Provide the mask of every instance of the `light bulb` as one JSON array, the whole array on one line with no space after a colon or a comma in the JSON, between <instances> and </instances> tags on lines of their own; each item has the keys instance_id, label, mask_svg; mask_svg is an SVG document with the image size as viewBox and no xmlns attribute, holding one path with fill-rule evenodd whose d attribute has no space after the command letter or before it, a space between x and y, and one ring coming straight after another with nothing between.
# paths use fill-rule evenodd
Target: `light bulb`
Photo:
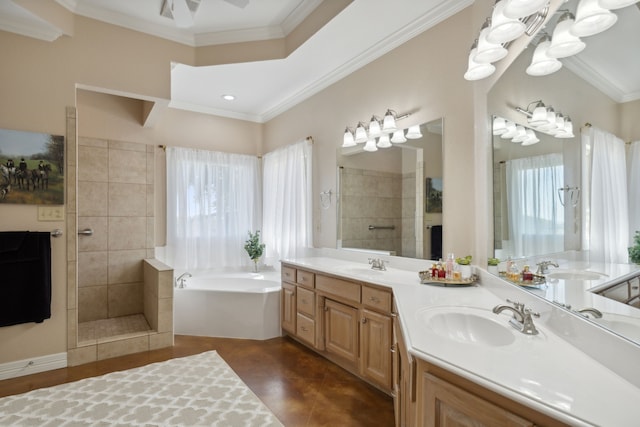
<instances>
[{"instance_id":1,"label":"light bulb","mask_svg":"<svg viewBox=\"0 0 640 427\"><path fill-rule=\"evenodd\" d=\"M409 139L417 139L422 137L423 136L420 130L420 126L419 125L415 125L410 127L409 127L406 134L406 138Z\"/></svg>"},{"instance_id":2,"label":"light bulb","mask_svg":"<svg viewBox=\"0 0 640 427\"><path fill-rule=\"evenodd\" d=\"M597 0L581 0L577 7L575 22L570 29L570 33L578 37L584 37L593 35L605 31L616 23L618 16L614 13L600 6Z\"/></svg>"},{"instance_id":3,"label":"light bulb","mask_svg":"<svg viewBox=\"0 0 640 427\"><path fill-rule=\"evenodd\" d=\"M367 141L368 137L365 129L361 122L359 123L356 128L355 135L355 142L359 144L359 143L363 143Z\"/></svg>"},{"instance_id":4,"label":"light bulb","mask_svg":"<svg viewBox=\"0 0 640 427\"><path fill-rule=\"evenodd\" d=\"M380 148L388 148L392 146L390 139L388 134L384 134L379 137L377 145Z\"/></svg>"},{"instance_id":5,"label":"light bulb","mask_svg":"<svg viewBox=\"0 0 640 427\"><path fill-rule=\"evenodd\" d=\"M342 147L344 148L351 147L356 145L353 133L347 128L346 127L345 132L343 138L343 143Z\"/></svg>"},{"instance_id":6,"label":"light bulb","mask_svg":"<svg viewBox=\"0 0 640 427\"><path fill-rule=\"evenodd\" d=\"M381 135L381 129L379 121L374 117L372 117L369 126L369 136L373 138L375 138Z\"/></svg>"},{"instance_id":7,"label":"light bulb","mask_svg":"<svg viewBox=\"0 0 640 427\"><path fill-rule=\"evenodd\" d=\"M393 143L403 143L407 141L407 140L404 135L404 131L402 130L398 130L394 132L390 140Z\"/></svg>"},{"instance_id":8,"label":"light bulb","mask_svg":"<svg viewBox=\"0 0 640 427\"><path fill-rule=\"evenodd\" d=\"M364 147L363 146L363 150L370 152L374 152L378 150L377 145L376 147L376 142L374 138L369 138L371 139L368 139Z\"/></svg>"}]
</instances>

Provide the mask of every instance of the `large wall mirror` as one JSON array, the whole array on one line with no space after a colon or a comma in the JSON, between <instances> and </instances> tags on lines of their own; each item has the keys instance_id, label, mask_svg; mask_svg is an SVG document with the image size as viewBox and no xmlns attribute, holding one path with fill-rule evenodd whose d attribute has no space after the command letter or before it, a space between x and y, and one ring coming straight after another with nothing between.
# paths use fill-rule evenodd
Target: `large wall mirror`
<instances>
[{"instance_id":1,"label":"large wall mirror","mask_svg":"<svg viewBox=\"0 0 640 427\"><path fill-rule=\"evenodd\" d=\"M385 148L379 148L375 151L363 151L364 144L359 144L354 147L338 148L337 159L338 187L337 249L370 251L382 254L425 259L438 259L442 257L442 159L443 123L442 118L420 125L420 136Z\"/></svg>"},{"instance_id":2,"label":"large wall mirror","mask_svg":"<svg viewBox=\"0 0 640 427\"><path fill-rule=\"evenodd\" d=\"M636 124L640 107L640 29L640 8L638 3L615 11L618 21L605 32L582 38L587 47L575 56L561 59L562 68L553 74L535 77L528 75L526 69L531 64L533 51L541 36L534 37L531 45L525 49L494 85L488 96L488 111L492 114L491 121L499 127L504 119L533 130L524 111L532 112L539 100L572 119L574 137L559 138L536 131L537 143L524 143L512 137L502 137L501 131L493 132L493 155L494 249L496 257L504 260L508 257L524 260L554 259L557 253L580 254L585 238L585 192L582 187L583 179L581 134L588 122L627 141L640 141L640 126ZM542 297L577 308L593 306L594 300L588 282L572 286L567 282L564 289L554 287L530 290ZM636 333L632 333L629 328L616 326L616 322L600 322L594 321L640 344L640 323L632 328ZM605 308L608 312L629 314L640 321L640 310L611 300ZM577 0L568 0L561 8L576 13ZM544 30L550 35L561 12L557 12Z\"/></svg>"}]
</instances>

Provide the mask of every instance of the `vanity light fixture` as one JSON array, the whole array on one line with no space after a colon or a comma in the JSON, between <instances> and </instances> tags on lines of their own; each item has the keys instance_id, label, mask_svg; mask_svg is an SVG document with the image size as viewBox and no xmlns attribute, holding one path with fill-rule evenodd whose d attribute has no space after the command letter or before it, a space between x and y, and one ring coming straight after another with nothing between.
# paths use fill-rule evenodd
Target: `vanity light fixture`
<instances>
[{"instance_id":1,"label":"vanity light fixture","mask_svg":"<svg viewBox=\"0 0 640 427\"><path fill-rule=\"evenodd\" d=\"M516 143L520 143L524 141L524 140L527 136L526 129L524 126L520 125L516 125L516 133L514 137L512 138L512 142Z\"/></svg>"},{"instance_id":2,"label":"vanity light fixture","mask_svg":"<svg viewBox=\"0 0 640 427\"><path fill-rule=\"evenodd\" d=\"M539 142L540 142L540 140L532 129L527 129L526 132L526 136L523 140L521 145L526 146L535 144Z\"/></svg>"},{"instance_id":3,"label":"vanity light fixture","mask_svg":"<svg viewBox=\"0 0 640 427\"><path fill-rule=\"evenodd\" d=\"M543 102L539 100L530 103L525 109L516 106L515 110L527 116L528 123L534 130L539 131L558 138L574 138L573 125L569 116L565 116L559 112L555 112L552 106L546 107ZM546 120L545 118L546 111Z\"/></svg>"},{"instance_id":4,"label":"vanity light fixture","mask_svg":"<svg viewBox=\"0 0 640 427\"><path fill-rule=\"evenodd\" d=\"M554 73L562 67L562 63L556 58L550 56L548 52L551 42L549 36L545 34L541 39L534 52L531 63L526 70L526 74L533 76L543 76Z\"/></svg>"},{"instance_id":5,"label":"vanity light fixture","mask_svg":"<svg viewBox=\"0 0 640 427\"><path fill-rule=\"evenodd\" d=\"M344 131L342 148L352 147L358 144L366 143L364 149L368 151L376 151L378 147L383 148L391 147L393 143L401 143L406 142L403 129L398 129L397 125L397 121L409 117L409 112L401 115L395 111L388 108L382 120L378 116L373 115L367 126L364 122L359 122L354 130L347 126ZM393 137L389 136L393 133ZM376 138L378 140L376 145Z\"/></svg>"},{"instance_id":6,"label":"vanity light fixture","mask_svg":"<svg viewBox=\"0 0 640 427\"><path fill-rule=\"evenodd\" d=\"M586 46L586 44L580 40L580 38L572 34L570 31L574 24L575 18L571 12L565 12L559 19L554 29L551 42L546 52L549 57L556 58L562 58L574 55L582 51Z\"/></svg>"},{"instance_id":7,"label":"vanity light fixture","mask_svg":"<svg viewBox=\"0 0 640 427\"><path fill-rule=\"evenodd\" d=\"M577 7L575 21L570 30L571 34L578 37L584 37L594 35L606 30L616 23L618 16L614 13L600 5L598 0L581 0Z\"/></svg>"}]
</instances>

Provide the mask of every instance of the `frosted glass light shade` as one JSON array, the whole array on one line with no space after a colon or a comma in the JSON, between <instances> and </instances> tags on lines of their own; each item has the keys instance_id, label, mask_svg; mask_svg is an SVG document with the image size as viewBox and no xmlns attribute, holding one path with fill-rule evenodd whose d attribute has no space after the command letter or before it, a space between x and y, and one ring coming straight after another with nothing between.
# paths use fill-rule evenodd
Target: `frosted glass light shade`
<instances>
[{"instance_id":1,"label":"frosted glass light shade","mask_svg":"<svg viewBox=\"0 0 640 427\"><path fill-rule=\"evenodd\" d=\"M495 6L492 14L490 30L486 39L492 43L503 43L511 41L521 36L524 32L526 28L525 24L519 20L505 16L504 11L506 0L500 0Z\"/></svg>"},{"instance_id":2,"label":"frosted glass light shade","mask_svg":"<svg viewBox=\"0 0 640 427\"><path fill-rule=\"evenodd\" d=\"M343 138L343 142L342 146L343 148L352 147L356 145L353 133L347 128L345 131Z\"/></svg>"},{"instance_id":3,"label":"frosted glass light shade","mask_svg":"<svg viewBox=\"0 0 640 427\"><path fill-rule=\"evenodd\" d=\"M527 129L526 134L527 134L523 141L522 142L522 146L532 145L539 142L540 141L534 131L530 129Z\"/></svg>"},{"instance_id":4,"label":"frosted glass light shade","mask_svg":"<svg viewBox=\"0 0 640 427\"><path fill-rule=\"evenodd\" d=\"M507 131L506 125L506 121L504 118L500 117L494 117L493 121L492 128L493 135L501 135Z\"/></svg>"},{"instance_id":5,"label":"frosted glass light shade","mask_svg":"<svg viewBox=\"0 0 640 427\"><path fill-rule=\"evenodd\" d=\"M570 17L565 18L561 18L554 30L551 43L547 50L547 55L553 58L562 58L574 55L582 51L587 45L577 37L569 32L574 23L574 19Z\"/></svg>"},{"instance_id":6,"label":"frosted glass light shade","mask_svg":"<svg viewBox=\"0 0 640 427\"><path fill-rule=\"evenodd\" d=\"M512 142L516 143L523 142L526 136L526 129L522 126L517 124L516 129L516 135L513 137Z\"/></svg>"},{"instance_id":7,"label":"frosted glass light shade","mask_svg":"<svg viewBox=\"0 0 640 427\"><path fill-rule=\"evenodd\" d=\"M503 139L510 139L516 136L517 128L516 130L516 125L515 123L510 121L506 121L506 127L507 131L501 135L502 140Z\"/></svg>"},{"instance_id":8,"label":"frosted glass light shade","mask_svg":"<svg viewBox=\"0 0 640 427\"><path fill-rule=\"evenodd\" d=\"M528 75L535 76L543 76L551 74L557 71L562 67L562 63L557 59L549 56L547 52L551 42L547 40L538 44L534 52L531 64L527 67L526 72Z\"/></svg>"},{"instance_id":9,"label":"frosted glass light shade","mask_svg":"<svg viewBox=\"0 0 640 427\"><path fill-rule=\"evenodd\" d=\"M529 125L536 126L541 125L547 123L547 110L544 105L540 105L533 110L532 116L528 119Z\"/></svg>"},{"instance_id":10,"label":"frosted glass light shade","mask_svg":"<svg viewBox=\"0 0 640 427\"><path fill-rule=\"evenodd\" d=\"M479 80L485 78L489 76L495 72L495 66L489 63L479 63L475 62L473 58L475 57L478 48L473 48L469 55L468 64L468 68L464 75L465 79L470 81Z\"/></svg>"},{"instance_id":11,"label":"frosted glass light shade","mask_svg":"<svg viewBox=\"0 0 640 427\"><path fill-rule=\"evenodd\" d=\"M371 139L368 139L364 147L363 146L363 150L370 152L373 152L378 150L377 145L376 147L376 142L374 138L369 138Z\"/></svg>"},{"instance_id":12,"label":"frosted glass light shade","mask_svg":"<svg viewBox=\"0 0 640 427\"><path fill-rule=\"evenodd\" d=\"M594 35L606 30L616 23L618 16L614 13L600 6L597 0L581 0L577 8L575 21L570 29L570 33L575 36L582 37Z\"/></svg>"},{"instance_id":13,"label":"frosted glass light shade","mask_svg":"<svg viewBox=\"0 0 640 427\"><path fill-rule=\"evenodd\" d=\"M492 43L487 40L487 36L490 29L487 27L482 29L478 40L478 44L476 52L473 58L474 62L479 63L492 63L501 60L508 54L508 50L498 43Z\"/></svg>"},{"instance_id":14,"label":"frosted glass light shade","mask_svg":"<svg viewBox=\"0 0 640 427\"><path fill-rule=\"evenodd\" d=\"M505 4L503 13L506 17L516 19L526 17L535 13L545 6L548 0L505 0Z\"/></svg>"},{"instance_id":15,"label":"frosted glass light shade","mask_svg":"<svg viewBox=\"0 0 640 427\"><path fill-rule=\"evenodd\" d=\"M372 116L372 118L369 125L369 135L370 137L375 138L381 135L381 129L380 124L376 118Z\"/></svg>"},{"instance_id":16,"label":"frosted glass light shade","mask_svg":"<svg viewBox=\"0 0 640 427\"><path fill-rule=\"evenodd\" d=\"M626 7L634 4L638 2L635 0L634 1L628 0L599 0L598 4L599 3L601 7L608 9L613 10Z\"/></svg>"},{"instance_id":17,"label":"frosted glass light shade","mask_svg":"<svg viewBox=\"0 0 640 427\"><path fill-rule=\"evenodd\" d=\"M390 139L388 134L384 134L379 137L377 145L380 148L388 148L392 146Z\"/></svg>"},{"instance_id":18,"label":"frosted glass light shade","mask_svg":"<svg viewBox=\"0 0 640 427\"><path fill-rule=\"evenodd\" d=\"M388 110L385 115L383 121L382 132L387 133L392 133L396 131L397 129L395 117L393 113L389 110Z\"/></svg>"},{"instance_id":19,"label":"frosted glass light shade","mask_svg":"<svg viewBox=\"0 0 640 427\"><path fill-rule=\"evenodd\" d=\"M359 144L359 143L363 143L367 141L368 137L366 131L364 127L360 122L356 128L355 135L355 142Z\"/></svg>"},{"instance_id":20,"label":"frosted glass light shade","mask_svg":"<svg viewBox=\"0 0 640 427\"><path fill-rule=\"evenodd\" d=\"M409 127L406 134L406 138L409 139L417 139L422 137L423 136L420 130L420 126L419 125L415 125L410 127Z\"/></svg>"},{"instance_id":21,"label":"frosted glass light shade","mask_svg":"<svg viewBox=\"0 0 640 427\"><path fill-rule=\"evenodd\" d=\"M404 131L402 130L398 130L394 132L390 140L393 143L403 143L407 141L407 140L404 135Z\"/></svg>"}]
</instances>

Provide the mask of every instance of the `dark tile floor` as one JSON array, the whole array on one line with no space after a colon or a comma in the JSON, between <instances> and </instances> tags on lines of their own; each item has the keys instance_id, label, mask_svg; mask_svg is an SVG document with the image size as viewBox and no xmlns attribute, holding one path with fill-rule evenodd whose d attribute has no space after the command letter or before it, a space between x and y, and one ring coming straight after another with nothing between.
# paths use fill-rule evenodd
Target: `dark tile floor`
<instances>
[{"instance_id":1,"label":"dark tile floor","mask_svg":"<svg viewBox=\"0 0 640 427\"><path fill-rule=\"evenodd\" d=\"M110 359L74 367L0 381L0 396L22 393L33 389L51 386L114 371L128 369L150 363L199 353L204 351L215 350L287 427L338 426L342 427L359 426L392 427L394 423L393 403L390 397L291 339L284 337L263 341L184 336L175 336L175 347Z\"/></svg>"}]
</instances>

